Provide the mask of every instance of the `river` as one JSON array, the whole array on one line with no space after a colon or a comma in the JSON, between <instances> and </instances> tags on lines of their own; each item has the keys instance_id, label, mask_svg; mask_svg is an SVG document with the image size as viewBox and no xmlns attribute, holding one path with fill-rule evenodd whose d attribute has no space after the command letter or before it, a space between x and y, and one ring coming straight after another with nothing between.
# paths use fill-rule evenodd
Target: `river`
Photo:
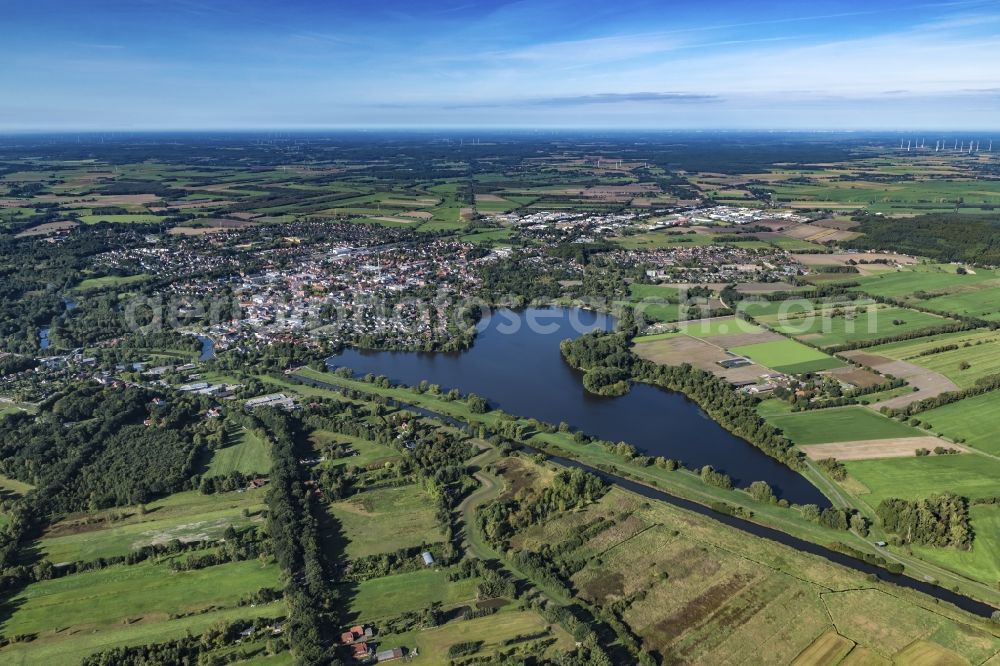
<instances>
[{"instance_id":1,"label":"river","mask_svg":"<svg viewBox=\"0 0 1000 666\"><path fill-rule=\"evenodd\" d=\"M596 329L609 330L613 324L611 317L577 309L544 308L519 311L499 310L480 323L481 331L470 351L450 353L378 352L350 349L328 360L330 367L345 366L360 374L385 375L395 382L414 385L423 380L467 393L476 393L507 412L556 424L563 421L587 434L610 441L626 441L648 455L678 459L689 467L711 466L730 475L742 487L755 480L766 480L779 496L795 503L829 506L829 501L804 477L721 427L683 394L644 384L634 384L628 394L618 397L600 397L587 393L582 386L580 373L567 365L559 353L559 341Z\"/></svg>"}]
</instances>

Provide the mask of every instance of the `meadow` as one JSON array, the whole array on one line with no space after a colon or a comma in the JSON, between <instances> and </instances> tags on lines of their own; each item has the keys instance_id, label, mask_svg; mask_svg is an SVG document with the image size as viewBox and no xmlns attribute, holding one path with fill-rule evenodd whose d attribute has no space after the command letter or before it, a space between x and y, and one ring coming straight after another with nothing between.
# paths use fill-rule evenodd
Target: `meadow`
<instances>
[{"instance_id":1,"label":"meadow","mask_svg":"<svg viewBox=\"0 0 1000 666\"><path fill-rule=\"evenodd\" d=\"M943 455L906 458L849 461L845 461L849 474L862 484L869 492L859 495L873 507L885 498L894 497L916 500L948 492L972 498L992 496L997 494L996 478L1000 478L1000 460L980 455Z\"/></svg>"},{"instance_id":2,"label":"meadow","mask_svg":"<svg viewBox=\"0 0 1000 666\"><path fill-rule=\"evenodd\" d=\"M148 504L144 513L134 508L129 508L92 514L88 517L72 516L52 525L37 544L43 557L54 563L92 560L97 558L124 555L135 548L155 542L163 543L173 538L184 539L220 538L228 526L242 526L261 522L260 513L264 508L264 489L250 491L207 495L192 491L171 496ZM113 515L124 511L126 518L115 520Z\"/></svg>"},{"instance_id":3,"label":"meadow","mask_svg":"<svg viewBox=\"0 0 1000 666\"><path fill-rule=\"evenodd\" d=\"M587 564L571 577L582 598L603 608L614 606L647 650L681 663L790 663L835 628L843 638L841 652L855 652L856 663L887 663L918 639L927 639L930 647L944 653L949 649L974 662L989 657L1000 645L1000 641L985 631L939 612L943 607L924 608L911 603L894 588L868 583L860 595L851 589L860 583L860 575L816 558L733 531L717 529L714 522L667 505L646 503L632 494L613 488L603 499L576 511L560 513L525 532L519 543L529 549L564 541L603 516L608 526L560 556L570 560L585 559Z\"/></svg>"},{"instance_id":4,"label":"meadow","mask_svg":"<svg viewBox=\"0 0 1000 666\"><path fill-rule=\"evenodd\" d=\"M165 563L146 562L133 565L119 565L30 584L10 601L15 611L0 626L3 635L34 634L46 638L67 632L91 634L117 628L124 624L169 622L169 615L202 610L235 606L241 597L264 587L280 587L278 565L251 560L220 565L192 571L171 573Z\"/></svg>"},{"instance_id":5,"label":"meadow","mask_svg":"<svg viewBox=\"0 0 1000 666\"><path fill-rule=\"evenodd\" d=\"M329 512L339 523L344 536L347 540L345 551L348 557L355 558L382 553L392 552L402 548L441 542L444 537L436 517L434 500L420 487L415 485L397 487L365 491L346 500L330 504Z\"/></svg>"},{"instance_id":6,"label":"meadow","mask_svg":"<svg viewBox=\"0 0 1000 666\"><path fill-rule=\"evenodd\" d=\"M249 430L239 429L227 433L227 439L224 446L214 451L205 475L210 476L224 476L236 471L246 474L265 474L270 471L271 463L271 455L268 443Z\"/></svg>"},{"instance_id":7,"label":"meadow","mask_svg":"<svg viewBox=\"0 0 1000 666\"><path fill-rule=\"evenodd\" d=\"M405 612L421 610L428 607L433 603L440 603L446 607L475 601L478 578L469 578L456 581L448 581L448 569L428 569L376 578L358 583L343 584L339 586L341 595L347 602L346 614L350 622L374 622L380 619L395 616Z\"/></svg>"},{"instance_id":8,"label":"meadow","mask_svg":"<svg viewBox=\"0 0 1000 666\"><path fill-rule=\"evenodd\" d=\"M779 428L796 444L804 445L846 441L855 441L919 436L923 433L912 427L885 417L864 407L843 407L767 416L768 422Z\"/></svg>"},{"instance_id":9,"label":"meadow","mask_svg":"<svg viewBox=\"0 0 1000 666\"><path fill-rule=\"evenodd\" d=\"M324 464L339 466L343 465L361 467L376 463L399 459L400 455L395 449L365 439L322 430L316 430L311 433L309 437L314 449L318 452L326 445L335 443L348 444L359 454L324 462Z\"/></svg>"},{"instance_id":10,"label":"meadow","mask_svg":"<svg viewBox=\"0 0 1000 666\"><path fill-rule=\"evenodd\" d=\"M924 423L924 427L941 434L955 441L960 442L994 455L1000 455L1000 396L995 392L989 392L984 394L968 398L921 413L917 417Z\"/></svg>"},{"instance_id":11,"label":"meadow","mask_svg":"<svg viewBox=\"0 0 1000 666\"><path fill-rule=\"evenodd\" d=\"M956 273L956 266L945 264L922 264L909 268L856 279L859 284L854 289L870 294L884 296L905 301L909 304L939 312L992 320L1000 319L1000 274L997 270L978 268L972 273L962 274Z\"/></svg>"}]
</instances>

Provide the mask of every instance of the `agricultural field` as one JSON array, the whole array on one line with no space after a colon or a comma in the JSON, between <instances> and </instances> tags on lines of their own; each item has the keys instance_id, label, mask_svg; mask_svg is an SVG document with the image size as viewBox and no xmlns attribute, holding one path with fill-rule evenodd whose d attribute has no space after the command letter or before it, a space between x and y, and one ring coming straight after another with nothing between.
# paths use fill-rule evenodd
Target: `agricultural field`
<instances>
[{"instance_id":1,"label":"agricultural field","mask_svg":"<svg viewBox=\"0 0 1000 666\"><path fill-rule=\"evenodd\" d=\"M828 370L845 366L844 362L805 345L789 339L784 339L729 348L731 353L746 357L759 364L780 372L795 374Z\"/></svg>"},{"instance_id":2,"label":"agricultural field","mask_svg":"<svg viewBox=\"0 0 1000 666\"><path fill-rule=\"evenodd\" d=\"M933 604L925 608L901 599L894 588L869 588L861 594L852 591L851 574L819 559L769 544L739 533L715 529L711 521L664 505L646 503L634 495L613 488L602 500L581 510L560 513L516 536L516 547L535 550L546 544L561 543L602 518L607 527L590 529L583 544L558 556L587 563L570 579L579 596L601 607L614 606L648 652L679 662L738 662L791 663L801 655L831 652L870 656L887 664L916 640L926 639L934 649L954 652L974 661L985 659L999 647L998 639L983 630L941 614ZM892 622L872 622L873 618L890 618ZM796 663L820 663L803 659Z\"/></svg>"},{"instance_id":3,"label":"agricultural field","mask_svg":"<svg viewBox=\"0 0 1000 666\"><path fill-rule=\"evenodd\" d=\"M910 268L858 279L859 286L854 289L870 294L890 297L902 300L909 304L941 313L979 318L989 322L1000 318L1000 272L992 269L977 268L965 274L956 273L956 266L947 264L929 264L914 266Z\"/></svg>"},{"instance_id":4,"label":"agricultural field","mask_svg":"<svg viewBox=\"0 0 1000 666\"><path fill-rule=\"evenodd\" d=\"M4 635L28 634L37 636L31 643L0 649L0 658L6 663L38 663L35 659L46 653L56 663L77 663L80 656L109 645L136 644L182 637L189 630L203 630L214 622L227 618L284 615L283 604L277 602L256 608L237 608L241 597L265 587L281 587L277 565L252 561L225 564L194 571L171 573L165 563L142 563L128 566L120 565L31 584L12 599L13 611L0 626Z\"/></svg>"},{"instance_id":5,"label":"agricultural field","mask_svg":"<svg viewBox=\"0 0 1000 666\"><path fill-rule=\"evenodd\" d=\"M346 540L344 551L349 558L356 558L375 554L393 552L402 548L442 542L443 535L435 514L436 510L433 498L417 485L408 485L362 492L346 500L332 503L329 507L329 512L339 526L343 536L331 535L329 548L341 548L341 540Z\"/></svg>"},{"instance_id":6,"label":"agricultural field","mask_svg":"<svg viewBox=\"0 0 1000 666\"><path fill-rule=\"evenodd\" d=\"M1000 373L1000 332L988 330L979 330L932 336L868 348L869 352L908 362L938 373L946 377L962 388L973 386L981 378Z\"/></svg>"},{"instance_id":7,"label":"agricultural field","mask_svg":"<svg viewBox=\"0 0 1000 666\"><path fill-rule=\"evenodd\" d=\"M801 300L783 303L749 304L745 311L756 319L781 333L820 347L830 347L864 342L892 336L902 335L953 323L954 321L940 316L909 309L881 305L870 301L829 303Z\"/></svg>"},{"instance_id":8,"label":"agricultural field","mask_svg":"<svg viewBox=\"0 0 1000 666\"><path fill-rule=\"evenodd\" d=\"M38 549L44 557L55 564L65 562L90 561L98 558L120 556L142 546L166 543L173 539L184 541L220 538L229 526L240 527L263 523L261 513L264 508L264 489L206 495L193 491L180 493L149 503L144 511L137 508L112 510L79 516L71 516L52 525L38 542Z\"/></svg>"},{"instance_id":9,"label":"agricultural field","mask_svg":"<svg viewBox=\"0 0 1000 666\"><path fill-rule=\"evenodd\" d=\"M992 455L1000 455L1000 400L1000 396L995 392L989 392L920 413L917 417L922 421L924 427L958 442L986 452Z\"/></svg>"},{"instance_id":10,"label":"agricultural field","mask_svg":"<svg viewBox=\"0 0 1000 666\"><path fill-rule=\"evenodd\" d=\"M996 492L996 480L1000 471L1000 460L982 455L931 455L878 460L857 460L845 462L849 475L859 482L867 492L861 491L857 495L873 507L886 498L920 499L948 492L971 498L995 496Z\"/></svg>"},{"instance_id":11,"label":"agricultural field","mask_svg":"<svg viewBox=\"0 0 1000 666\"><path fill-rule=\"evenodd\" d=\"M768 416L769 422L778 427L796 444L805 445L832 442L869 440L919 436L922 432L914 428L885 417L866 408L858 407L842 407Z\"/></svg>"}]
</instances>

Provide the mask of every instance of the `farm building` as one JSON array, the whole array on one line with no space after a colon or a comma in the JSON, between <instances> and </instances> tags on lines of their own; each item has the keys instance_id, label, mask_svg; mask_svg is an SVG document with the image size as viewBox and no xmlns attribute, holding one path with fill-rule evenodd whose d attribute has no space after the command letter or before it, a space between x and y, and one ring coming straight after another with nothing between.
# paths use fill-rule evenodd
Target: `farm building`
<instances>
[{"instance_id":1,"label":"farm building","mask_svg":"<svg viewBox=\"0 0 1000 666\"><path fill-rule=\"evenodd\" d=\"M395 648L383 651L376 653L376 660L380 663L387 661L389 661L403 657L403 652L401 648Z\"/></svg>"},{"instance_id":2,"label":"farm building","mask_svg":"<svg viewBox=\"0 0 1000 666\"><path fill-rule=\"evenodd\" d=\"M429 551L424 551L422 554L423 561L426 566L431 566L435 563L432 555Z\"/></svg>"}]
</instances>

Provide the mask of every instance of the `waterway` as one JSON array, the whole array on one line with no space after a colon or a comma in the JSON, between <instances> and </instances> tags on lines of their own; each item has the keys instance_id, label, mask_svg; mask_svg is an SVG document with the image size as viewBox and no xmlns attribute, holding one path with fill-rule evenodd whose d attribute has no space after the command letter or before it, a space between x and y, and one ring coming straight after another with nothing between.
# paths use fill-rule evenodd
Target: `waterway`
<instances>
[{"instance_id":1,"label":"waterway","mask_svg":"<svg viewBox=\"0 0 1000 666\"><path fill-rule=\"evenodd\" d=\"M674 458L693 468L708 464L730 475L742 487L755 480L767 480L777 495L795 503L828 506L830 502L807 479L721 427L683 394L644 384L634 384L628 394L618 397L599 397L584 391L580 373L566 364L559 351L559 341L597 329L609 330L615 322L608 316L577 309L545 308L520 311L498 310L480 323L481 331L470 351L449 353L379 352L349 349L327 361L331 367L346 366L358 374L385 375L395 382L413 385L423 381L478 394L509 413L553 423L564 422L592 436L606 440L628 442L647 455Z\"/></svg>"}]
</instances>

